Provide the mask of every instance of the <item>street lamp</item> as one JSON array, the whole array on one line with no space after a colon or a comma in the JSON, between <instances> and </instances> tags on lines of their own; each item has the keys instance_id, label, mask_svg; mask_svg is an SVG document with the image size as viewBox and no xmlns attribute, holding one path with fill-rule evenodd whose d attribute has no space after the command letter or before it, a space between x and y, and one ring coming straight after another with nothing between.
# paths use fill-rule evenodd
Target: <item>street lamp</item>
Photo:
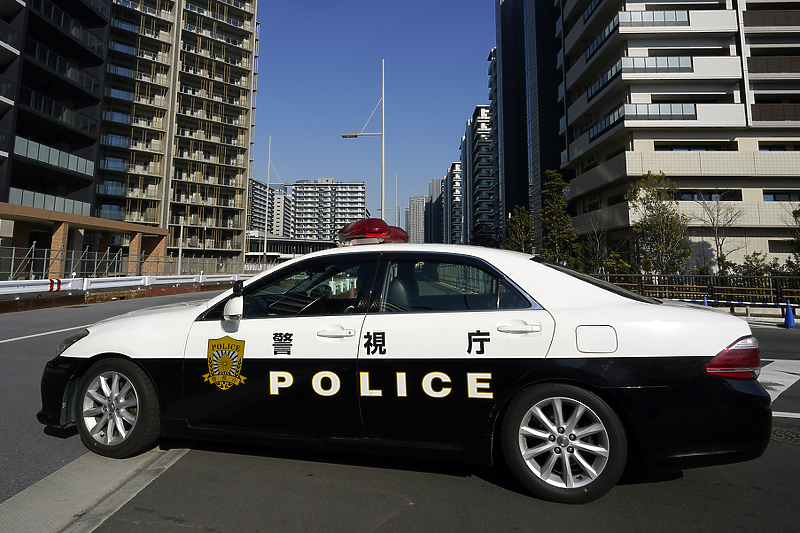
<instances>
[{"instance_id":1,"label":"street lamp","mask_svg":"<svg viewBox=\"0 0 800 533\"><path fill-rule=\"evenodd\" d=\"M371 115L361 132L357 132L353 131L348 133L342 134L342 138L356 138L360 136L381 136L381 202L380 206L381 218L385 220L385 72L384 61L382 58L382 94L378 105L381 105L382 113L382 127L380 133L365 133L363 132L372 116Z\"/></svg>"}]
</instances>

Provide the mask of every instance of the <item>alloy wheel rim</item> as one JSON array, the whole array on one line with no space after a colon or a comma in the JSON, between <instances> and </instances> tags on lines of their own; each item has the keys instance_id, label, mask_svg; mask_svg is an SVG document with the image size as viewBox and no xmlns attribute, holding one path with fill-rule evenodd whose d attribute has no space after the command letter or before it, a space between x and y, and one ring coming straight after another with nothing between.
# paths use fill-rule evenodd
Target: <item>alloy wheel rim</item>
<instances>
[{"instance_id":1,"label":"alloy wheel rim","mask_svg":"<svg viewBox=\"0 0 800 533\"><path fill-rule=\"evenodd\" d=\"M139 404L137 391L129 379L121 373L113 371L108 371L100 374L93 379L89 385L83 398L82 415L87 430L94 440L101 444L112 446L120 444L126 440L133 430L138 419Z\"/></svg>"},{"instance_id":2,"label":"alloy wheel rim","mask_svg":"<svg viewBox=\"0 0 800 533\"><path fill-rule=\"evenodd\" d=\"M568 489L586 486L600 476L608 463L610 447L608 433L600 418L585 404L575 399L563 397L554 397L540 401L530 408L522 419L518 433L519 449L523 460L528 468L540 479L551 486Z\"/></svg>"}]
</instances>

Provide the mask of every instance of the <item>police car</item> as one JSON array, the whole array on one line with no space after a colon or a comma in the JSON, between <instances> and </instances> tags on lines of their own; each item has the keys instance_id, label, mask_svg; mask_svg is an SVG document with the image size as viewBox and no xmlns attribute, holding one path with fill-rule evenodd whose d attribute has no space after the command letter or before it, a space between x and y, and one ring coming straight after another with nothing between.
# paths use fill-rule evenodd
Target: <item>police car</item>
<instances>
[{"instance_id":1,"label":"police car","mask_svg":"<svg viewBox=\"0 0 800 533\"><path fill-rule=\"evenodd\" d=\"M746 322L712 309L646 298L525 254L479 247L407 244L404 232L372 218L345 227L341 239L360 244L305 255L261 274L205 303L136 312L96 324L65 339L43 372L41 423L59 426L77 425L83 444L101 455L122 459L151 447L160 436L254 439L280 445L355 445L376 453L409 453L485 463L502 456L519 481L537 496L557 502L584 503L611 491L627 466L648 472L757 459L767 447L771 426L770 397L756 380L760 366L759 348Z\"/></svg>"}]
</instances>

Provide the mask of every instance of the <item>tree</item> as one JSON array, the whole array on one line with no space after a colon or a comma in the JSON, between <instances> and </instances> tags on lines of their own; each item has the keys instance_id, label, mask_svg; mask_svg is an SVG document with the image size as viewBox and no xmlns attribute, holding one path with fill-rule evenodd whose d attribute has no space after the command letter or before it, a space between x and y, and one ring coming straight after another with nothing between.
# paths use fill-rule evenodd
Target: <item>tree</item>
<instances>
[{"instance_id":1,"label":"tree","mask_svg":"<svg viewBox=\"0 0 800 533\"><path fill-rule=\"evenodd\" d=\"M546 172L546 180L543 184L541 193L542 197L541 217L542 233L542 244L540 254L542 258L574 267L580 266L580 253L581 247L578 242L577 231L571 224L571 218L567 211L567 200L563 193L564 189L568 184L563 179L560 173L551 170Z\"/></svg>"},{"instance_id":2,"label":"tree","mask_svg":"<svg viewBox=\"0 0 800 533\"><path fill-rule=\"evenodd\" d=\"M693 217L706 227L710 229L713 235L714 247L718 273L722 274L726 272L730 265L726 260L726 255L724 247L728 231L744 214L742 208L726 200L724 191L720 192L718 185L710 195L704 191L698 191L694 196L694 200L700 208L701 215ZM732 249L728 253L741 249L743 245Z\"/></svg>"},{"instance_id":3,"label":"tree","mask_svg":"<svg viewBox=\"0 0 800 533\"><path fill-rule=\"evenodd\" d=\"M766 261L766 253L762 253L755 251L751 254L744 256L744 261L742 265L735 265L733 268L736 273L743 276L762 276L768 274L769 267Z\"/></svg>"},{"instance_id":4,"label":"tree","mask_svg":"<svg viewBox=\"0 0 800 533\"><path fill-rule=\"evenodd\" d=\"M793 220L790 224L790 234L792 237L791 244L793 253L796 261L800 261L800 207L792 211L792 216Z\"/></svg>"},{"instance_id":5,"label":"tree","mask_svg":"<svg viewBox=\"0 0 800 533\"><path fill-rule=\"evenodd\" d=\"M643 270L660 274L677 274L686 270L687 263L692 253L688 237L688 217L678 213L675 200L677 188L675 184L666 178L663 172L656 174L649 172L632 185L625 198L639 218L633 225L636 242L637 253Z\"/></svg>"},{"instance_id":6,"label":"tree","mask_svg":"<svg viewBox=\"0 0 800 533\"><path fill-rule=\"evenodd\" d=\"M537 240L535 219L526 209L516 205L507 223L507 238L505 244L505 248L509 250L518 251L531 254L535 252Z\"/></svg>"}]
</instances>

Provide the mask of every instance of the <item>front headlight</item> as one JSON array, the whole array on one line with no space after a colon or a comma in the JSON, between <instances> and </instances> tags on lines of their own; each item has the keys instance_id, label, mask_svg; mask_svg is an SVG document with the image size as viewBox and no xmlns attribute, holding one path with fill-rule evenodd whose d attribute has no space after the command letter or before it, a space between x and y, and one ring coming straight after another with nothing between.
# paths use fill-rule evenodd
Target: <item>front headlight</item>
<instances>
[{"instance_id":1,"label":"front headlight","mask_svg":"<svg viewBox=\"0 0 800 533\"><path fill-rule=\"evenodd\" d=\"M58 348L57 352L57 356L61 354L68 348L80 340L89 335L89 330L84 328L69 336L62 340Z\"/></svg>"}]
</instances>

